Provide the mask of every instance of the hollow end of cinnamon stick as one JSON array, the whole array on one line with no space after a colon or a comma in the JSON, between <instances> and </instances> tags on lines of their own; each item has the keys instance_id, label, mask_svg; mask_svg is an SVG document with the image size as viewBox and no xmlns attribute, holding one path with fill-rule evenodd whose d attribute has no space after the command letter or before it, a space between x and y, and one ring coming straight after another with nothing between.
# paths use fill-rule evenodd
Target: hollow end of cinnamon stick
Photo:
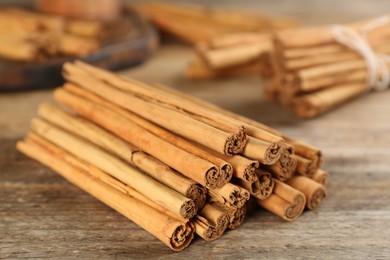
<instances>
[{"instance_id":1,"label":"hollow end of cinnamon stick","mask_svg":"<svg viewBox=\"0 0 390 260\"><path fill-rule=\"evenodd\" d=\"M258 192L254 193L253 196L254 196L258 199L263 200L267 198L271 195L274 188L275 183L270 173L265 171L259 170L257 170L256 173L258 177L259 181L259 185Z\"/></svg>"},{"instance_id":2,"label":"hollow end of cinnamon stick","mask_svg":"<svg viewBox=\"0 0 390 260\"><path fill-rule=\"evenodd\" d=\"M256 138L250 137L249 136L247 144L243 153L244 156L251 159L260 161L263 164L267 165L271 165L275 163L280 157L281 153L281 149L277 143L270 143Z\"/></svg>"},{"instance_id":3,"label":"hollow end of cinnamon stick","mask_svg":"<svg viewBox=\"0 0 390 260\"><path fill-rule=\"evenodd\" d=\"M230 221L228 227L228 228L232 230L238 228L243 222L245 218L246 214L246 205L243 205L243 206L236 209L234 213L233 217Z\"/></svg>"},{"instance_id":4,"label":"hollow end of cinnamon stick","mask_svg":"<svg viewBox=\"0 0 390 260\"><path fill-rule=\"evenodd\" d=\"M320 205L327 195L327 193L326 188L322 185L307 177L303 176L295 176L288 181L288 184L292 187L300 191L305 195L306 199L306 207L309 209L314 209L318 207Z\"/></svg>"},{"instance_id":5,"label":"hollow end of cinnamon stick","mask_svg":"<svg viewBox=\"0 0 390 260\"><path fill-rule=\"evenodd\" d=\"M205 204L207 191L204 187L199 184L192 184L194 185L190 185L187 190L185 196L193 200L197 209L201 209L204 205Z\"/></svg>"},{"instance_id":6,"label":"hollow end of cinnamon stick","mask_svg":"<svg viewBox=\"0 0 390 260\"><path fill-rule=\"evenodd\" d=\"M243 152L247 143L247 138L245 130L245 127L241 126L238 131L237 133L232 134L228 137L226 141L224 150L226 155L232 156L232 155L244 153Z\"/></svg>"},{"instance_id":7,"label":"hollow end of cinnamon stick","mask_svg":"<svg viewBox=\"0 0 390 260\"><path fill-rule=\"evenodd\" d=\"M321 169L318 169L313 175L311 178L315 181L325 186L327 184L329 176L329 173Z\"/></svg>"}]
</instances>

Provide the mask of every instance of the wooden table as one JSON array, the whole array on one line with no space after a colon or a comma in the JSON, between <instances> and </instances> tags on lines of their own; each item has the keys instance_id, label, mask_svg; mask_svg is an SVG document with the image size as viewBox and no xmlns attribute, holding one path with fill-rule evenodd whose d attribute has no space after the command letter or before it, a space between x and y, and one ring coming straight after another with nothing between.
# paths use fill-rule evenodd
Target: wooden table
<instances>
[{"instance_id":1,"label":"wooden table","mask_svg":"<svg viewBox=\"0 0 390 260\"><path fill-rule=\"evenodd\" d=\"M334 259L379 258L390 258L390 91L367 95L317 119L302 121L290 115L280 107L265 100L262 93L262 80L255 76L200 82L189 82L182 75L182 70L191 54L188 46L172 43L160 49L154 58L144 65L134 69L123 71L123 74L151 83L161 82L272 126L293 137L322 148L326 159L325 168L330 171L329 196L319 209L306 212L296 222L288 223L261 209L249 217L239 229L225 233L222 238L210 244L197 238L189 248L180 253L174 253L151 235L95 199L69 183L52 171L18 153L15 149L15 142L27 132L30 119L34 116L38 103L51 99L51 90L6 94L0 94L0 258L34 257L41 258L51 257L60 259L69 258L163 258L168 256L187 259L196 258L330 258ZM332 1L274 1L269 0L260 3L248 1L240 4L244 8L251 8L256 5L260 9L282 13L298 15L309 23L343 21L377 14L389 9L389 2L353 1L344 2ZM228 2L233 5L239 2Z\"/></svg>"}]
</instances>

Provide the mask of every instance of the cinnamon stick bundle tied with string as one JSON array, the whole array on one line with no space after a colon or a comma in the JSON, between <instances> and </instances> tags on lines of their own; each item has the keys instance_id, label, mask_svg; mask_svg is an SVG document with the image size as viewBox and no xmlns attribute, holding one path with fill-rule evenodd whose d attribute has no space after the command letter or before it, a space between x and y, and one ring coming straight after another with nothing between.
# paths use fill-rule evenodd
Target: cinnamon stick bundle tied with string
<instances>
[{"instance_id":1,"label":"cinnamon stick bundle tied with string","mask_svg":"<svg viewBox=\"0 0 390 260\"><path fill-rule=\"evenodd\" d=\"M276 34L274 41L274 50L273 61L275 77L268 86L268 93L298 116L307 118L316 116L371 90L382 90L388 88L390 83L386 76L390 68L389 63L382 58L390 55L390 46L387 40L389 36L390 20L389 15L376 18L368 19L350 24L303 28L283 31Z\"/></svg>"}]
</instances>

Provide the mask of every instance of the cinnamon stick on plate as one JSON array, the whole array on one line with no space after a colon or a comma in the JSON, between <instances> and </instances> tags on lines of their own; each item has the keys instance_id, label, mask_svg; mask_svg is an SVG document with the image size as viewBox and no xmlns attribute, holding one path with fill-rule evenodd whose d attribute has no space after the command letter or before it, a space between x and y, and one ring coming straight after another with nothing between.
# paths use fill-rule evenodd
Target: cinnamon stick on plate
<instances>
[{"instance_id":1,"label":"cinnamon stick on plate","mask_svg":"<svg viewBox=\"0 0 390 260\"><path fill-rule=\"evenodd\" d=\"M85 172L77 168L54 155L48 148L30 141L22 141L17 144L18 150L48 166L57 172L69 181L84 190L137 224L159 239L169 247L176 251L181 251L190 244L194 236L194 230L191 224L182 222L144 203L139 200L120 191L116 188Z\"/></svg>"}]
</instances>

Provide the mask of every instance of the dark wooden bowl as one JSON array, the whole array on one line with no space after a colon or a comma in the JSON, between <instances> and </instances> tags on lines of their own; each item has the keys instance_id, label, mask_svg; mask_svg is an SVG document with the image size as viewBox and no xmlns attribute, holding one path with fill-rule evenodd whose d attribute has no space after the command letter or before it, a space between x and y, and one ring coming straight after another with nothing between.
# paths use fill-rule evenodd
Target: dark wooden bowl
<instances>
[{"instance_id":1,"label":"dark wooden bowl","mask_svg":"<svg viewBox=\"0 0 390 260\"><path fill-rule=\"evenodd\" d=\"M158 38L156 30L149 23L134 12L126 10L121 21L111 25L108 25L106 30L109 34L102 43L102 47L96 52L84 57L72 58L56 58L43 62L29 63L25 63L0 60L0 91L11 91L55 87L64 82L61 73L62 63L78 59L103 68L111 70L116 70L137 65L148 59L157 47L158 43Z\"/></svg>"}]
</instances>

